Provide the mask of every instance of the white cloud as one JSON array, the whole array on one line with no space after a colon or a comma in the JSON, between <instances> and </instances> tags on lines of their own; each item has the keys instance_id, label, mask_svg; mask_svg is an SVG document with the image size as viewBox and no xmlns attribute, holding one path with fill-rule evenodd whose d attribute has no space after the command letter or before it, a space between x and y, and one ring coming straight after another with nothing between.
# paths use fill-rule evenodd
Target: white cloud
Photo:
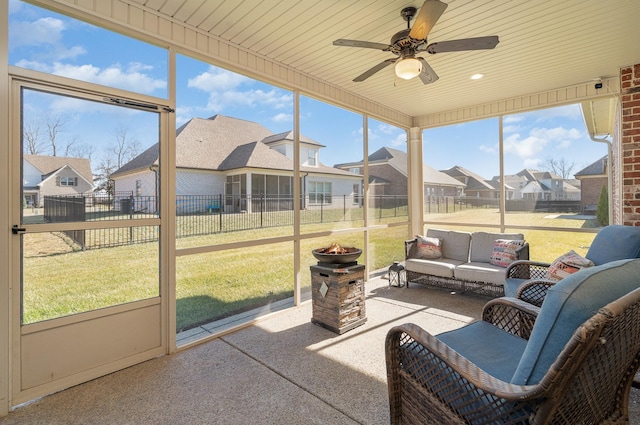
<instances>
[{"instance_id":1,"label":"white cloud","mask_svg":"<svg viewBox=\"0 0 640 425\"><path fill-rule=\"evenodd\" d=\"M236 106L245 106L249 107L260 106L267 106L275 109L286 108L291 108L293 97L291 93L275 89L276 88L267 91L249 87L258 83L256 81L244 76L212 66L210 66L208 71L188 80L188 87L197 89L209 93L209 98L207 108L212 111L217 112L222 111L225 107Z\"/></svg>"},{"instance_id":2,"label":"white cloud","mask_svg":"<svg viewBox=\"0 0 640 425\"><path fill-rule=\"evenodd\" d=\"M397 135L396 136L395 138L391 140L391 146L405 146L407 139L406 134L402 133Z\"/></svg>"},{"instance_id":3,"label":"white cloud","mask_svg":"<svg viewBox=\"0 0 640 425\"><path fill-rule=\"evenodd\" d=\"M32 22L24 21L12 22L10 36L10 46L15 47L40 45L43 44L55 44L60 42L62 38L62 33L65 28L64 22L62 20L50 17L45 17Z\"/></svg>"},{"instance_id":4,"label":"white cloud","mask_svg":"<svg viewBox=\"0 0 640 425\"><path fill-rule=\"evenodd\" d=\"M293 123L293 115L291 114L283 113L279 113L272 118L272 121L277 122Z\"/></svg>"},{"instance_id":5,"label":"white cloud","mask_svg":"<svg viewBox=\"0 0 640 425\"><path fill-rule=\"evenodd\" d=\"M507 126L503 126L503 133L513 133L518 132L522 130L522 128L521 126L511 125L505 125Z\"/></svg>"},{"instance_id":6,"label":"white cloud","mask_svg":"<svg viewBox=\"0 0 640 425\"><path fill-rule=\"evenodd\" d=\"M542 164L542 160L538 158L531 158L523 161L523 164L524 168L528 169L532 169L536 170L540 169L540 165Z\"/></svg>"},{"instance_id":7,"label":"white cloud","mask_svg":"<svg viewBox=\"0 0 640 425\"><path fill-rule=\"evenodd\" d=\"M492 155L497 155L499 152L498 146L496 145L486 145L484 144L479 146L479 150L482 152L491 154Z\"/></svg>"},{"instance_id":8,"label":"white cloud","mask_svg":"<svg viewBox=\"0 0 640 425\"><path fill-rule=\"evenodd\" d=\"M505 116L503 119L503 123L512 123L519 122L525 120L525 116L521 115L508 115L510 116Z\"/></svg>"},{"instance_id":9,"label":"white cloud","mask_svg":"<svg viewBox=\"0 0 640 425\"><path fill-rule=\"evenodd\" d=\"M573 141L578 140L582 137L581 131L573 128L569 129L562 127L556 127L554 128L535 128L530 131L528 136L523 139L520 133L515 133L504 139L504 149L505 153L511 153L525 160L535 160L536 155L540 154L546 147L551 145L557 149L562 149L570 147Z\"/></svg>"},{"instance_id":10,"label":"white cloud","mask_svg":"<svg viewBox=\"0 0 640 425\"><path fill-rule=\"evenodd\" d=\"M58 60L73 58L86 54L86 50L80 46L65 47L62 42L63 34L66 28L64 21L50 17L44 17L31 22L25 21L12 22L11 27L9 45L12 49L21 47L46 46L39 48L39 56L42 58L49 58Z\"/></svg>"},{"instance_id":11,"label":"white cloud","mask_svg":"<svg viewBox=\"0 0 640 425\"><path fill-rule=\"evenodd\" d=\"M74 65L57 62L50 65L42 63L23 61L22 66L26 65L30 68L66 77L95 83L108 86L112 86L134 91L146 93L151 93L157 89L162 89L166 87L166 81L153 78L146 74L136 71L130 72L129 69L141 69L140 65L136 65L126 70L121 69L120 65L113 65L104 69L89 64L81 65Z\"/></svg>"},{"instance_id":12,"label":"white cloud","mask_svg":"<svg viewBox=\"0 0 640 425\"><path fill-rule=\"evenodd\" d=\"M519 133L516 133L504 139L504 152L513 154L523 159L527 159L533 157L543 151L549 140L541 139L534 136L529 136L523 139Z\"/></svg>"}]
</instances>

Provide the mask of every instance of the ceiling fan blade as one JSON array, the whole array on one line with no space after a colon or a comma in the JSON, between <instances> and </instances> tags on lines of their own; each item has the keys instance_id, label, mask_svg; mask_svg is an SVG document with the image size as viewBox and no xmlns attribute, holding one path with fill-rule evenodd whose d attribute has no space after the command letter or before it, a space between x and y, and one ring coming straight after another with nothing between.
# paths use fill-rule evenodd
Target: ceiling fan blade
<instances>
[{"instance_id":1,"label":"ceiling fan blade","mask_svg":"<svg viewBox=\"0 0 640 425\"><path fill-rule=\"evenodd\" d=\"M396 58L391 58L393 59L388 59L376 65L363 73L354 79L352 80L355 82L360 82L365 80L374 74L383 69L397 60Z\"/></svg>"},{"instance_id":2,"label":"ceiling fan blade","mask_svg":"<svg viewBox=\"0 0 640 425\"><path fill-rule=\"evenodd\" d=\"M415 40L425 40L427 36L447 7L447 4L437 0L426 0L417 15L414 23L409 33L409 37Z\"/></svg>"},{"instance_id":3,"label":"ceiling fan blade","mask_svg":"<svg viewBox=\"0 0 640 425\"><path fill-rule=\"evenodd\" d=\"M387 44L379 43L365 41L342 39L338 39L333 42L333 45L339 46L354 47L368 48L386 51L391 47Z\"/></svg>"},{"instance_id":4,"label":"ceiling fan blade","mask_svg":"<svg viewBox=\"0 0 640 425\"><path fill-rule=\"evenodd\" d=\"M418 56L418 60L422 63L422 70L419 76L421 80L424 84L429 84L434 82L438 80L439 78L435 72L430 66L424 58Z\"/></svg>"},{"instance_id":5,"label":"ceiling fan blade","mask_svg":"<svg viewBox=\"0 0 640 425\"><path fill-rule=\"evenodd\" d=\"M487 36L483 37L471 38L447 41L431 43L425 49L428 53L433 54L445 52L477 50L491 49L495 48L499 41L498 36Z\"/></svg>"}]
</instances>

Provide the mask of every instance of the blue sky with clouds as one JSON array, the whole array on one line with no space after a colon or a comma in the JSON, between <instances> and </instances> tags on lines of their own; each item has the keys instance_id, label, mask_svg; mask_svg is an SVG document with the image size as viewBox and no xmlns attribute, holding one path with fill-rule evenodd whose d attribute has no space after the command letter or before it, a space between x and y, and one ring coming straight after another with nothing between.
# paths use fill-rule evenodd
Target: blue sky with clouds
<instances>
[{"instance_id":1,"label":"blue sky with clouds","mask_svg":"<svg viewBox=\"0 0 640 425\"><path fill-rule=\"evenodd\" d=\"M32 69L163 98L167 98L167 55L165 50L14 0L9 0L10 13L9 56L11 65ZM178 126L195 117L207 118L218 113L258 122L274 132L291 131L293 124L293 93L182 55L177 55L177 104L176 117ZM589 140L579 105L561 107L504 117L505 174L513 174L525 168L542 169L549 158L564 159L574 164L574 173L606 154L606 145ZM488 179L499 173L498 120L494 118L481 121L425 130L424 158L426 163L437 169L445 169L455 165L461 165ZM327 165L362 160L362 116L304 96L300 100L301 133L326 146L321 152L321 161ZM405 132L393 126L371 119L369 125L370 153L385 146L406 151ZM130 114L121 124L128 128L135 128L135 114ZM93 139L92 143L110 143ZM99 145L94 151L100 153Z\"/></svg>"}]
</instances>

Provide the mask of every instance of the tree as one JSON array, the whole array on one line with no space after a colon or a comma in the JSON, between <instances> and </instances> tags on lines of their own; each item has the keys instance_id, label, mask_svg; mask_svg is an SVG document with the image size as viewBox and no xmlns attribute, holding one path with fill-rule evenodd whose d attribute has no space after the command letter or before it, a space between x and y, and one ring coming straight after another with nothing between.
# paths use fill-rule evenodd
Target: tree
<instances>
[{"instance_id":1,"label":"tree","mask_svg":"<svg viewBox=\"0 0 640 425\"><path fill-rule=\"evenodd\" d=\"M575 162L571 161L571 162L564 158L556 159L552 157L547 157L543 164L544 169L553 173L565 179L570 178L573 170L576 166Z\"/></svg>"},{"instance_id":2,"label":"tree","mask_svg":"<svg viewBox=\"0 0 640 425\"><path fill-rule=\"evenodd\" d=\"M117 128L114 132L116 143L112 146L111 151L115 156L115 165L118 169L137 156L140 149L140 143L135 139L127 140L127 129L123 128Z\"/></svg>"},{"instance_id":3,"label":"tree","mask_svg":"<svg viewBox=\"0 0 640 425\"><path fill-rule=\"evenodd\" d=\"M114 187L113 182L111 178L112 173L116 171L118 167L113 163L111 158L107 158L101 161L94 174L94 183L96 191L105 190L108 194L113 195L114 193Z\"/></svg>"},{"instance_id":4,"label":"tree","mask_svg":"<svg viewBox=\"0 0 640 425\"><path fill-rule=\"evenodd\" d=\"M597 207L596 214L596 218L598 222L601 226L605 226L609 224L609 216L608 195L607 186L603 184L601 189L599 201Z\"/></svg>"},{"instance_id":5,"label":"tree","mask_svg":"<svg viewBox=\"0 0 640 425\"><path fill-rule=\"evenodd\" d=\"M64 119L59 115L55 117L48 117L46 121L47 133L51 147L52 156L57 156L57 139L58 133L60 133L65 124Z\"/></svg>"},{"instance_id":6,"label":"tree","mask_svg":"<svg viewBox=\"0 0 640 425\"><path fill-rule=\"evenodd\" d=\"M25 122L23 126L23 142L24 144L23 149L26 154L35 155L39 155L43 153L45 149L41 140L40 139L40 130L41 126L39 122L33 121L29 122Z\"/></svg>"},{"instance_id":7,"label":"tree","mask_svg":"<svg viewBox=\"0 0 640 425\"><path fill-rule=\"evenodd\" d=\"M118 128L114 130L115 142L106 149L107 155L101 160L99 165L95 169L94 177L95 191L104 190L114 196L114 184L111 175L120 168L139 154L140 148L139 142L135 139L129 139L127 136L127 128Z\"/></svg>"}]
</instances>

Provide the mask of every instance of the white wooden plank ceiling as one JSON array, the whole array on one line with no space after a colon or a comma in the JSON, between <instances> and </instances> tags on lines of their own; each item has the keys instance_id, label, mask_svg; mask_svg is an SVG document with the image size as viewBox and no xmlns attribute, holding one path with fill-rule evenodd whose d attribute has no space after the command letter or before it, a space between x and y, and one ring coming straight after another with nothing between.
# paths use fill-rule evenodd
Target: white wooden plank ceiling
<instances>
[{"instance_id":1,"label":"white wooden plank ceiling","mask_svg":"<svg viewBox=\"0 0 640 425\"><path fill-rule=\"evenodd\" d=\"M445 0L448 7L429 35L428 42L493 35L498 35L501 43L493 50L422 54L441 79L425 86L418 78L407 81L396 78L391 65L363 82L356 83L351 80L382 60L395 57L390 53L371 49L335 46L331 43L339 37L388 44L392 35L407 27L399 12L406 6L422 7L423 1L383 0L129 0L242 47L408 115L417 117L580 84L599 77L616 77L621 67L640 63L640 0ZM476 73L485 74L484 78L473 81L470 76Z\"/></svg>"}]
</instances>

